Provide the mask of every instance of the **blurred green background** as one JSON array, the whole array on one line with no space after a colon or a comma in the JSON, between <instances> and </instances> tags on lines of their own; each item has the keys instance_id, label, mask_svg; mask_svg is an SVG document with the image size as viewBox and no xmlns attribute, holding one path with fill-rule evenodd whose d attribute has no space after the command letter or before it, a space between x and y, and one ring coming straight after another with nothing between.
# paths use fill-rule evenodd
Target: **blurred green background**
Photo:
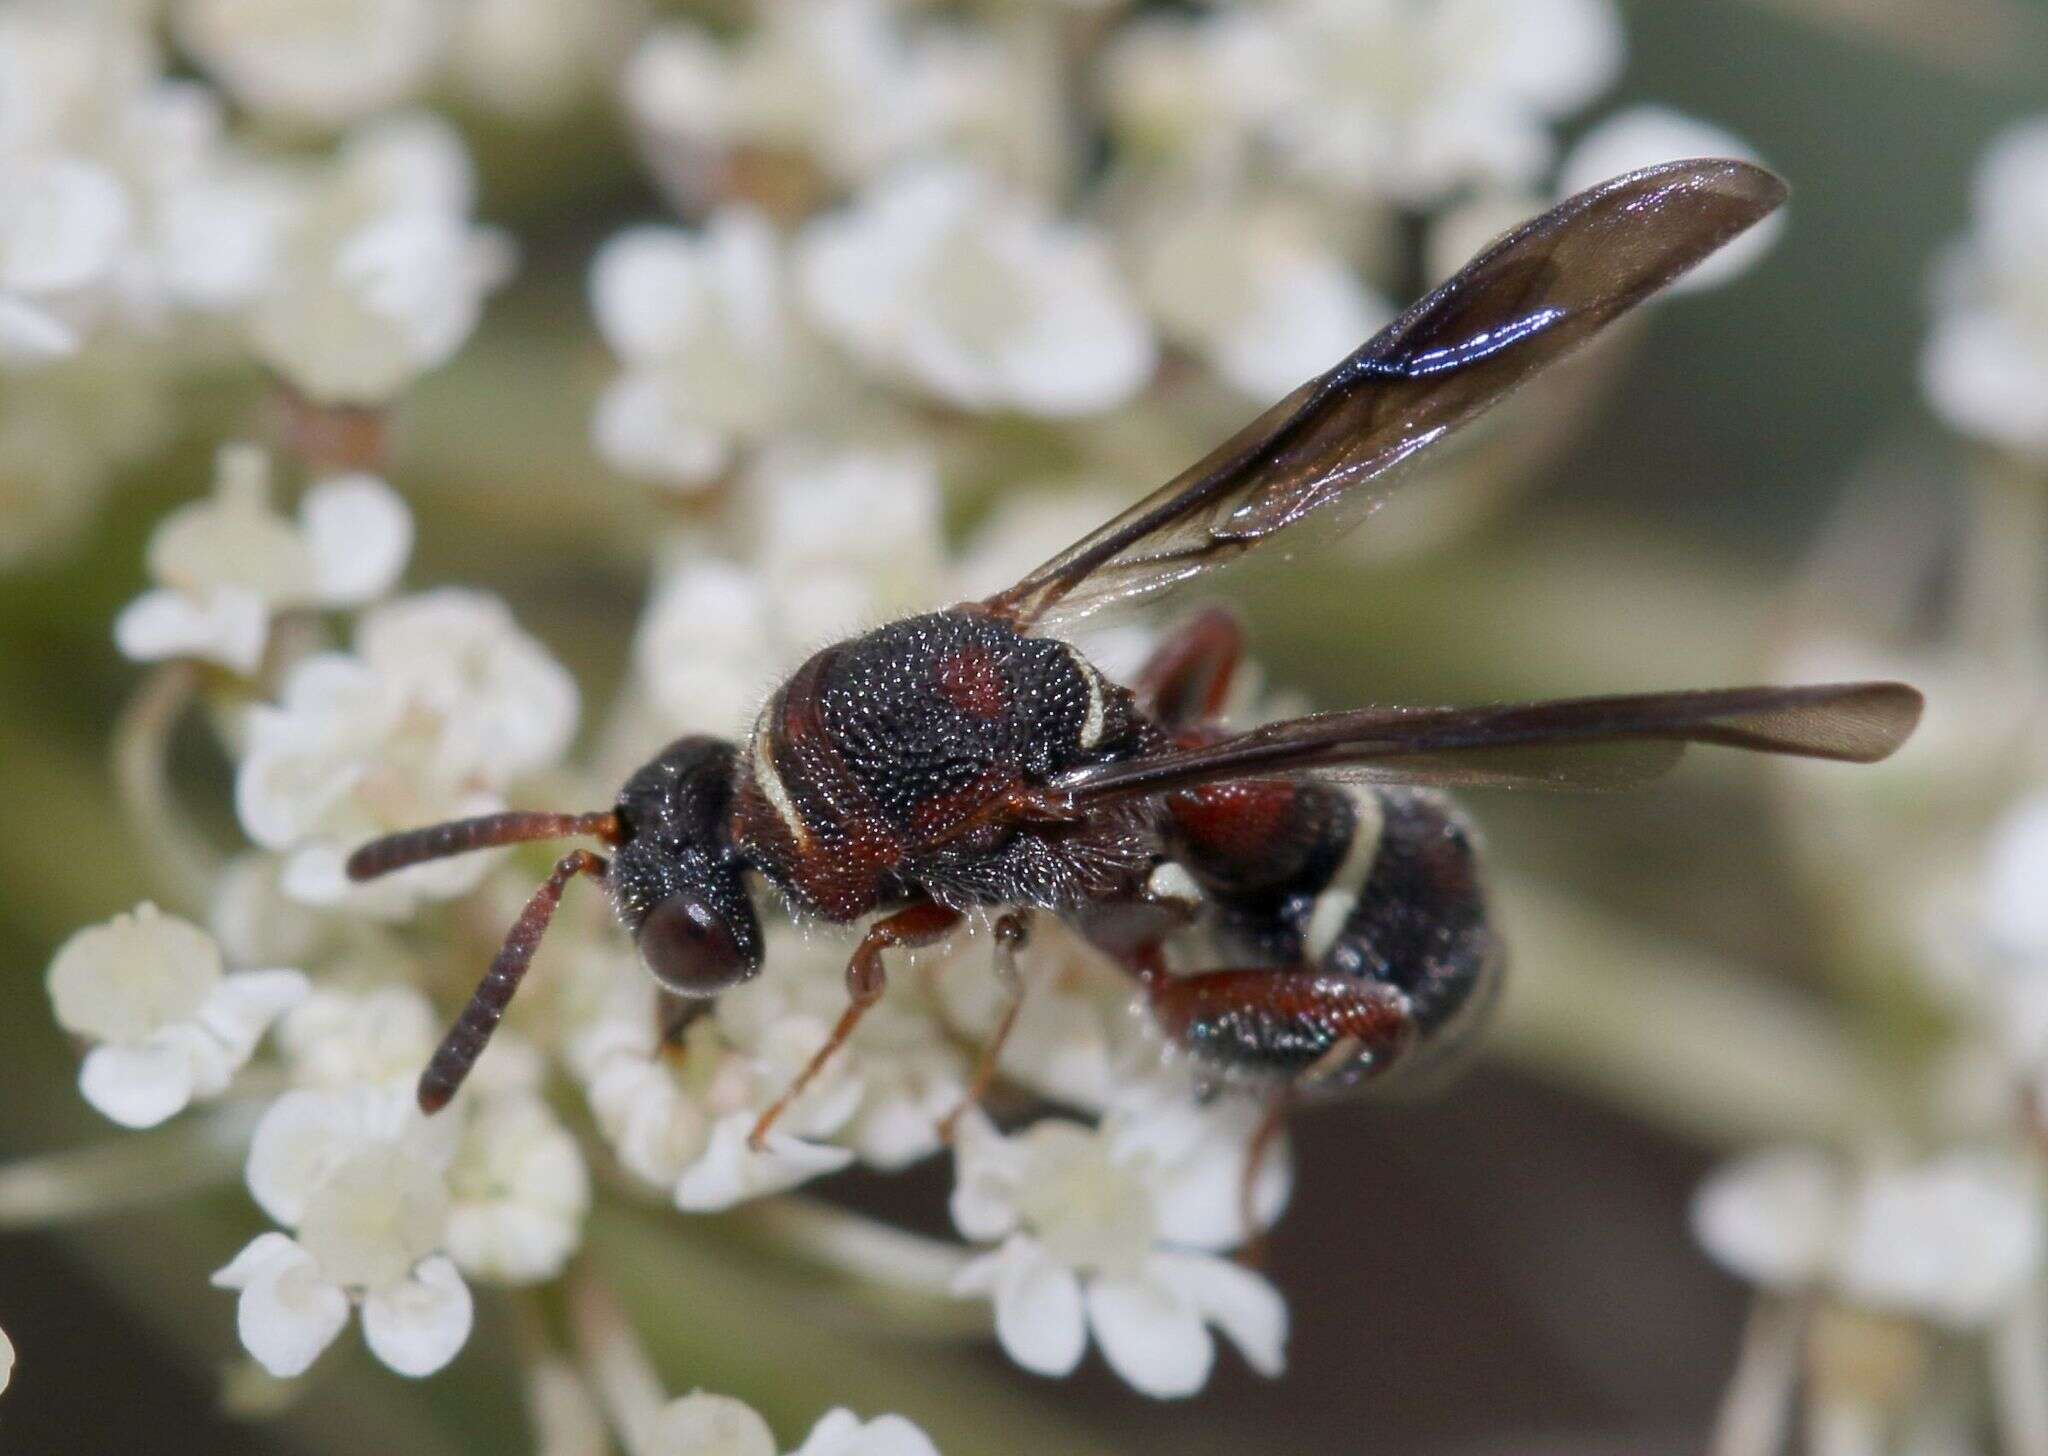
<instances>
[{"instance_id":1,"label":"blurred green background","mask_svg":"<svg viewBox=\"0 0 2048 1456\"><path fill-rule=\"evenodd\" d=\"M1795 184L1790 226L1764 265L1735 285L1661 310L1619 386L1529 491L1474 531L1426 553L1369 567L1341 552L1247 569L1224 588L1246 607L1269 678L1329 706L1373 699L1438 701L1744 680L1762 672L1789 581L1847 482L1877 461L1926 458L1927 489L1942 491L1949 458L1914 384L1930 258L1966 221L1972 163L1993 131L2048 104L2048 12L2038 5L1895 0L1693 4L1627 4L1632 61L1612 106L1655 99L1733 129ZM753 1267L740 1229L648 1219L592 1240L625 1262L670 1379L733 1390L791 1425L839 1399L918 1415L983 1399L1025 1400L1081 1451L1695 1451L1730 1362L1742 1298L1689 1243L1685 1199L1712 1152L1684 1110L1614 1109L1538 1056L1517 1066L1490 1059L1438 1100L1313 1114L1298 1124L1299 1191L1270 1258L1296 1316L1288 1375L1268 1385L1231 1366L1196 1402L1150 1404L1091 1367L1070 1383L1035 1382L981 1347L950 1345L837 1305L829 1290ZM420 516L413 579L498 587L600 702L619 673L641 588L612 544L643 531L652 504L603 475L585 447L589 402L609 370L581 297L591 251L623 222L661 215L612 120L597 113L545 143L476 123L490 218L518 233L525 265L470 347L418 393L404 419L393 472ZM0 1314L25 1359L0 1412L0 1453L526 1450L516 1393L487 1352L510 1336L492 1305L449 1376L415 1387L384 1373L345 1339L282 1421L251 1427L215 1415L220 1371L234 1354L232 1301L203 1282L257 1227L234 1191L32 1235L0 1228ZM72 1056L50 1018L41 977L54 945L74 927L130 905L146 891L106 779L108 725L137 677L109 642L111 615L140 587L143 544L157 515L202 490L217 440L260 425L247 379L190 386L180 446L122 479L74 550L0 578L0 1063L0 1153L58 1150L107 1135L72 1091ZM1654 792L1597 801L1475 799L1498 860L1626 927L1605 948L1674 944L1818 990L1818 925L1786 865L1777 810L1755 766L1703 759ZM934 1230L942 1222L942 1169L840 1193ZM196 732L181 772L225 781ZM947 1451L948 1415L924 1422ZM1524 961L1564 952L1522 944Z\"/></svg>"}]
</instances>

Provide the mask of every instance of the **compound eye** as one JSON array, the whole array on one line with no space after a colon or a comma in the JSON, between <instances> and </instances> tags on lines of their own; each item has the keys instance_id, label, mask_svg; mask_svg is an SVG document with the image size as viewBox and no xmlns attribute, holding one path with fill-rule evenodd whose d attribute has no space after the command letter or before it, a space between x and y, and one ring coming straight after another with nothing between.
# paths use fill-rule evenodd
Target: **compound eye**
<instances>
[{"instance_id":1,"label":"compound eye","mask_svg":"<svg viewBox=\"0 0 2048 1456\"><path fill-rule=\"evenodd\" d=\"M752 976L756 968L747 947L742 944L726 916L706 898L689 891L678 891L659 901L640 927L636 941L644 964L665 988L680 995L698 998L713 996Z\"/></svg>"}]
</instances>

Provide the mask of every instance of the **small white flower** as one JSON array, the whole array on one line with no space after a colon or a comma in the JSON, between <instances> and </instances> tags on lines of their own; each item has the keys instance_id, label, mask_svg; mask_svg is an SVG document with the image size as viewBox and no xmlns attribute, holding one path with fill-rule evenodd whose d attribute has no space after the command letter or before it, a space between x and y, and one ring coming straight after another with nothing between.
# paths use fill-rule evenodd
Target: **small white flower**
<instances>
[{"instance_id":1,"label":"small white flower","mask_svg":"<svg viewBox=\"0 0 2048 1456\"><path fill-rule=\"evenodd\" d=\"M736 448L760 442L792 420L798 356L785 314L780 250L768 222L749 209L727 208L714 216L700 235L664 227L639 227L614 238L601 250L592 273L592 299L600 329L626 369L599 401L593 429L599 453L622 471L682 489L707 483L727 469Z\"/></svg>"},{"instance_id":2,"label":"small white flower","mask_svg":"<svg viewBox=\"0 0 2048 1456\"><path fill-rule=\"evenodd\" d=\"M643 43L627 69L624 86L627 109L662 167L662 152L675 150L717 167L743 147L810 159L836 182L857 184L934 137L944 121L942 76L910 45L891 6L880 0L773 0L738 40L724 45L696 26L675 23L657 30Z\"/></svg>"},{"instance_id":3,"label":"small white flower","mask_svg":"<svg viewBox=\"0 0 2048 1456\"><path fill-rule=\"evenodd\" d=\"M181 41L238 100L255 110L322 125L337 125L381 111L409 97L424 83L439 58L446 31L445 8L433 0L180 0L175 16Z\"/></svg>"},{"instance_id":4,"label":"small white flower","mask_svg":"<svg viewBox=\"0 0 2048 1456\"><path fill-rule=\"evenodd\" d=\"M777 1456L778 1446L767 1423L753 1409L737 1399L699 1391L671 1402L658 1415L635 1447L647 1456ZM937 1448L915 1425L899 1415L886 1415L864 1422L846 1409L835 1409L821 1418L794 1456L938 1456Z\"/></svg>"},{"instance_id":5,"label":"small white flower","mask_svg":"<svg viewBox=\"0 0 2048 1456\"><path fill-rule=\"evenodd\" d=\"M75 158L53 157L12 160L0 155L0 362L34 362L75 353L81 342L81 328L103 302L92 291L109 284L131 229L131 206L120 181L100 166Z\"/></svg>"},{"instance_id":6,"label":"small white flower","mask_svg":"<svg viewBox=\"0 0 2048 1456\"><path fill-rule=\"evenodd\" d=\"M447 54L454 79L476 103L528 123L558 118L615 68L638 14L625 0L459 0Z\"/></svg>"},{"instance_id":7,"label":"small white flower","mask_svg":"<svg viewBox=\"0 0 2048 1456\"><path fill-rule=\"evenodd\" d=\"M622 964L608 1004L572 1039L567 1055L585 1084L594 1118L628 1170L672 1196L685 1211L715 1211L837 1171L852 1161L853 1151L826 1141L848 1127L865 1095L856 1047L833 1059L783 1116L759 1153L748 1146L748 1137L762 1112L787 1089L827 1036L837 1011L817 1014L786 1004L787 991L769 990L766 976L723 995L714 1011L697 1018L676 1046L661 1045L655 1000L642 970ZM772 942L779 980L802 983L800 942L793 933Z\"/></svg>"},{"instance_id":8,"label":"small white flower","mask_svg":"<svg viewBox=\"0 0 2048 1456\"><path fill-rule=\"evenodd\" d=\"M1292 165L1337 193L1384 196L1411 206L1429 205L1464 184L1525 184L1543 170L1552 154L1548 123L1583 104L1608 85L1620 66L1623 42L1619 16L1605 0L1287 0L1272 12L1288 57L1289 81L1274 98L1269 131Z\"/></svg>"},{"instance_id":9,"label":"small white flower","mask_svg":"<svg viewBox=\"0 0 2048 1456\"><path fill-rule=\"evenodd\" d=\"M473 1316L472 1296L443 1249L452 1205L445 1175L461 1118L424 1119L411 1105L410 1092L386 1088L289 1091L267 1111L252 1140L247 1172L250 1191L264 1211L297 1235L262 1234L213 1277L217 1286L239 1290L238 1322L244 1347L271 1373L283 1378L302 1373L341 1331L352 1303L361 1305L365 1341L381 1361L402 1375L424 1376L446 1365L466 1340Z\"/></svg>"},{"instance_id":10,"label":"small white flower","mask_svg":"<svg viewBox=\"0 0 2048 1456\"><path fill-rule=\"evenodd\" d=\"M272 509L267 458L256 446L236 445L221 450L212 498L174 511L151 534L148 565L159 586L130 603L115 622L115 640L125 655L143 661L190 656L215 661L245 675L260 663L273 613L291 607L356 605L382 595L396 583L412 545L412 520L403 500L382 481L363 473L332 477L315 484L305 495L296 524Z\"/></svg>"},{"instance_id":11,"label":"small white flower","mask_svg":"<svg viewBox=\"0 0 2048 1456\"><path fill-rule=\"evenodd\" d=\"M1234 389L1262 402L1279 398L1352 352L1393 310L1364 285L1307 211L1276 198L1199 195L1147 220L1137 275L1143 297L1166 336L1201 355Z\"/></svg>"},{"instance_id":12,"label":"small white flower","mask_svg":"<svg viewBox=\"0 0 2048 1456\"><path fill-rule=\"evenodd\" d=\"M315 1088L338 1088L361 1084L411 1087L437 1045L443 1028L425 995L412 986L394 984L356 990L320 985L281 1021L275 1039L291 1068L294 1083Z\"/></svg>"},{"instance_id":13,"label":"small white flower","mask_svg":"<svg viewBox=\"0 0 2048 1456\"><path fill-rule=\"evenodd\" d=\"M1694 1233L1714 1258L1739 1276L1775 1288L1821 1287L1866 1308L1902 1312L1958 1328L1981 1327L2001 1314L2039 1272L2042 1260L2042 1198L2034 1176L2012 1159L1964 1150L1944 1152L1917 1163L1876 1162L1852 1176L1821 1153L1787 1147L1739 1160L1707 1181L1694 1202Z\"/></svg>"},{"instance_id":14,"label":"small white flower","mask_svg":"<svg viewBox=\"0 0 2048 1456\"><path fill-rule=\"evenodd\" d=\"M80 1092L103 1114L127 1127L148 1127L164 1121L194 1101L218 1096L250 1057L268 1025L307 993L305 977L292 969L225 973L218 947L203 931L146 903L132 912L77 932L58 949L47 979L58 1023L68 1031L96 1043L81 1065Z\"/></svg>"},{"instance_id":15,"label":"small white flower","mask_svg":"<svg viewBox=\"0 0 2048 1456\"><path fill-rule=\"evenodd\" d=\"M1122 27L1105 50L1101 97L1118 140L1136 155L1160 154L1228 171L1243 165L1255 140L1255 131L1271 114L1275 99L1289 83L1289 58L1270 11L1248 7L1219 8L1197 16L1149 16Z\"/></svg>"},{"instance_id":16,"label":"small white flower","mask_svg":"<svg viewBox=\"0 0 2048 1456\"><path fill-rule=\"evenodd\" d=\"M458 1266L471 1275L514 1285L554 1277L577 1247L590 1200L589 1179L578 1144L537 1095L514 1093L481 1098L472 1110L447 1178L452 1203L445 1245Z\"/></svg>"},{"instance_id":17,"label":"small white flower","mask_svg":"<svg viewBox=\"0 0 2048 1456\"><path fill-rule=\"evenodd\" d=\"M4 1329L0 1329L0 1393L4 1393L10 1383L16 1360L16 1352L13 1344Z\"/></svg>"},{"instance_id":18,"label":"small white flower","mask_svg":"<svg viewBox=\"0 0 2048 1456\"><path fill-rule=\"evenodd\" d=\"M2035 1180L2025 1169L2006 1159L1952 1152L1915 1167L1881 1170L1868 1179L1851 1213L1839 1257L1838 1277L1846 1295L1875 1307L1903 1309L1955 1327L1981 1326L2007 1309L2040 1271L2042 1202Z\"/></svg>"},{"instance_id":19,"label":"small white flower","mask_svg":"<svg viewBox=\"0 0 2048 1456\"><path fill-rule=\"evenodd\" d=\"M1078 1365L1091 1330L1111 1366L1140 1392L1164 1399L1192 1394L1205 1384L1214 1360L1213 1324L1265 1375L1282 1367L1287 1312L1265 1279L1212 1252L1243 1239L1234 1200L1251 1127L1237 1106L1205 1111L1165 1098L1113 1111L1097 1129L1059 1119L1045 1119L1005 1138L976 1109L963 1118L956 1135L957 1181L951 1204L955 1223L968 1238L1001 1245L963 1267L955 1291L992 1299L998 1338L1013 1360L1039 1374L1064 1375ZM1260 1174L1257 1200L1262 1218L1278 1213L1288 1177L1284 1157L1275 1156Z\"/></svg>"},{"instance_id":20,"label":"small white flower","mask_svg":"<svg viewBox=\"0 0 2048 1456\"><path fill-rule=\"evenodd\" d=\"M2048 455L2048 118L2031 118L1995 140L1979 167L1975 189L1975 228L1938 269L1935 324L1922 360L1922 383L1936 411L1957 430L2033 456Z\"/></svg>"},{"instance_id":21,"label":"small white flower","mask_svg":"<svg viewBox=\"0 0 2048 1456\"><path fill-rule=\"evenodd\" d=\"M1589 130L1566 156L1560 168L1559 193L1568 195L1618 175L1658 163L1691 158L1722 157L1758 161L1753 148L1728 130L1664 107L1643 104L1616 113ZM1672 285L1674 293L1716 287L1751 269L1775 244L1785 227L1786 215L1782 209L1720 249Z\"/></svg>"},{"instance_id":22,"label":"small white flower","mask_svg":"<svg viewBox=\"0 0 2048 1456\"><path fill-rule=\"evenodd\" d=\"M906 449L828 450L787 444L767 450L744 479L743 526L757 546L745 564L699 554L680 555L660 582L635 637L634 658L640 681L666 729L734 734L744 730L775 683L818 646L878 621L902 615L942 598L948 586L942 558L941 501L935 465L924 453Z\"/></svg>"},{"instance_id":23,"label":"small white flower","mask_svg":"<svg viewBox=\"0 0 2048 1456\"><path fill-rule=\"evenodd\" d=\"M878 183L846 211L812 221L799 239L798 268L806 306L815 322L861 364L965 409L1065 417L1109 410L1131 398L1152 376L1156 347L1100 239L1078 222L1052 219L1033 201L969 166L934 164L907 168Z\"/></svg>"},{"instance_id":24,"label":"small white flower","mask_svg":"<svg viewBox=\"0 0 2048 1456\"><path fill-rule=\"evenodd\" d=\"M1997 950L2048 975L2048 791L2037 791L2013 804L1994 829L1982 880L1982 914L1987 931Z\"/></svg>"},{"instance_id":25,"label":"small white flower","mask_svg":"<svg viewBox=\"0 0 2048 1456\"><path fill-rule=\"evenodd\" d=\"M510 782L553 763L565 749L578 712L575 684L538 643L518 630L501 601L479 593L445 589L380 605L362 616L355 653L321 652L298 663L286 678L279 703L252 708L235 792L243 828L258 845L289 853L282 879L288 895L311 904L347 903L383 915L403 916L419 897L446 898L472 890L488 868L489 856L465 856L424 864L361 887L347 883L342 863L356 844L379 833L503 807L500 792Z\"/></svg>"},{"instance_id":26,"label":"small white flower","mask_svg":"<svg viewBox=\"0 0 2048 1456\"><path fill-rule=\"evenodd\" d=\"M1844 1177L1832 1160L1809 1148L1785 1147L1746 1156L1717 1170L1699 1189L1691 1206L1694 1236L1719 1264L1753 1283L1793 1289L1814 1282L1824 1274L1839 1237L1848 1191Z\"/></svg>"},{"instance_id":27,"label":"small white flower","mask_svg":"<svg viewBox=\"0 0 2048 1456\"><path fill-rule=\"evenodd\" d=\"M420 116L379 122L351 140L335 171L306 203L287 240L275 276L249 315L249 336L258 355L310 398L324 404L378 405L389 401L421 375L447 362L475 329L484 297L510 274L510 243L501 235L474 225L467 215L472 181L460 141L446 124Z\"/></svg>"}]
</instances>

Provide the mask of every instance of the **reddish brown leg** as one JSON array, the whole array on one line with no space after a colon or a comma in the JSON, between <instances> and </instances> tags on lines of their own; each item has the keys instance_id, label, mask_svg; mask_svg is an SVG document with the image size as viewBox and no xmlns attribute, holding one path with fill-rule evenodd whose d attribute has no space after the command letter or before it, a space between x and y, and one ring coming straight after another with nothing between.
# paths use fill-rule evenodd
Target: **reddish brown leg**
<instances>
[{"instance_id":1,"label":"reddish brown leg","mask_svg":"<svg viewBox=\"0 0 2048 1456\"><path fill-rule=\"evenodd\" d=\"M854 1031L863 1015L881 996L887 982L881 956L886 949L926 946L952 930L961 918L958 912L928 901L906 906L871 925L847 965L846 980L850 1001L827 1040L794 1081L760 1117L749 1135L749 1147L758 1152L764 1148L767 1134L792 1101L801 1094Z\"/></svg>"},{"instance_id":2,"label":"reddish brown leg","mask_svg":"<svg viewBox=\"0 0 2048 1456\"><path fill-rule=\"evenodd\" d=\"M1234 615L1221 608L1207 608L1179 627L1157 647L1139 675L1136 686L1139 701L1156 720L1169 729L1187 727L1218 716L1243 653L1243 630Z\"/></svg>"},{"instance_id":3,"label":"reddish brown leg","mask_svg":"<svg viewBox=\"0 0 2048 1456\"><path fill-rule=\"evenodd\" d=\"M569 881L580 874L602 881L609 864L590 851L578 850L563 856L515 921L500 950L461 1013L432 1056L418 1083L417 1100L422 1111L431 1115L448 1104L477 1061L519 987Z\"/></svg>"},{"instance_id":4,"label":"reddish brown leg","mask_svg":"<svg viewBox=\"0 0 2048 1456\"><path fill-rule=\"evenodd\" d=\"M1003 1047L1013 1030L1023 1002L1024 984L1016 958L1028 940L1028 915L1013 911L1000 916L993 924L995 973L1009 999L993 1033L981 1049L972 1081L960 1104L942 1120L937 1129L941 1141L950 1145L960 1116L983 1099L996 1076Z\"/></svg>"}]
</instances>

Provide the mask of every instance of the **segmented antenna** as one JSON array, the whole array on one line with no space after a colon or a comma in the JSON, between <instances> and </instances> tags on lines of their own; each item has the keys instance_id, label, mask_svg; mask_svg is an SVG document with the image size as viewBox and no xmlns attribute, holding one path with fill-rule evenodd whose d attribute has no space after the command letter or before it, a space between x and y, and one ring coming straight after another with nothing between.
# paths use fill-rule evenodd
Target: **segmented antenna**
<instances>
[{"instance_id":1,"label":"segmented antenna","mask_svg":"<svg viewBox=\"0 0 2048 1456\"><path fill-rule=\"evenodd\" d=\"M420 863L489 847L590 834L612 845L620 841L623 829L612 811L578 814L509 811L440 823L379 838L357 848L346 861L346 873L352 881L365 881Z\"/></svg>"},{"instance_id":2,"label":"segmented antenna","mask_svg":"<svg viewBox=\"0 0 2048 1456\"><path fill-rule=\"evenodd\" d=\"M424 1113L436 1113L450 1101L475 1064L501 1020L526 973L569 881L581 873L601 882L609 867L607 861L586 849L565 854L526 905L475 991L431 1058L418 1083L417 1102Z\"/></svg>"}]
</instances>

